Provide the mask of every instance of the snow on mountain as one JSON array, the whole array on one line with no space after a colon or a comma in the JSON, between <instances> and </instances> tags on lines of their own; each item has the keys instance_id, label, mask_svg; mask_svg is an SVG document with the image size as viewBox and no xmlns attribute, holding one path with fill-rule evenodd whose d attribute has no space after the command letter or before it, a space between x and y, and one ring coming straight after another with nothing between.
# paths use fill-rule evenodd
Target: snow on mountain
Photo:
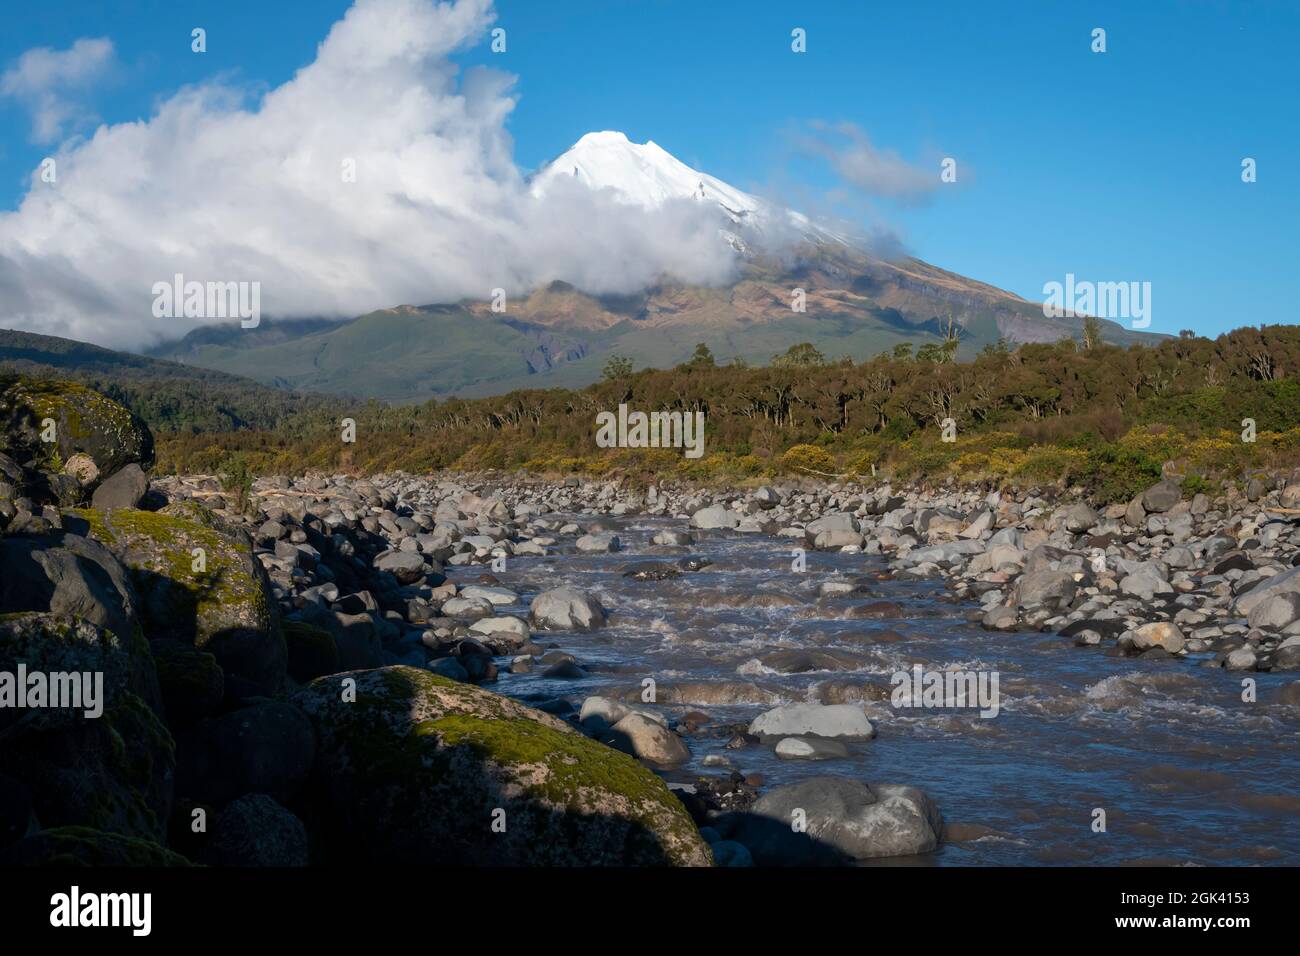
<instances>
[{"instance_id":1,"label":"snow on mountain","mask_svg":"<svg viewBox=\"0 0 1300 956\"><path fill-rule=\"evenodd\" d=\"M573 178L591 188L611 190L620 202L654 209L675 198L714 203L735 227L735 231L721 230L723 237L743 253L753 245L770 246L796 238L817 243L844 243L841 237L812 223L806 216L754 196L708 174L694 170L651 141L642 144L632 143L621 131L590 132L533 176L530 186L533 195L542 196L562 178Z\"/></svg>"}]
</instances>

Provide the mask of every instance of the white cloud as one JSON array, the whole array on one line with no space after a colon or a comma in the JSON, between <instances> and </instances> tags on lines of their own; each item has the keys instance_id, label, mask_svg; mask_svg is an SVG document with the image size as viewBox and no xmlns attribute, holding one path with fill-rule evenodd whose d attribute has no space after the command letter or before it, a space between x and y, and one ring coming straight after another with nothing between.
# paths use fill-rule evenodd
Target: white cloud
<instances>
[{"instance_id":1,"label":"white cloud","mask_svg":"<svg viewBox=\"0 0 1300 956\"><path fill-rule=\"evenodd\" d=\"M0 96L13 98L23 104L32 114L32 141L39 143L50 143L59 139L70 124L90 118L89 114L76 103L75 96L105 74L113 66L114 50L111 40L104 38L81 38L68 49L61 51L46 47L36 48L25 52L12 67L0 76Z\"/></svg>"},{"instance_id":2,"label":"white cloud","mask_svg":"<svg viewBox=\"0 0 1300 956\"><path fill-rule=\"evenodd\" d=\"M877 148L862 129L854 124L845 122L834 124L815 121L809 124L809 131L795 137L797 148L804 153L821 157L829 163L841 179L871 196L914 201L930 194L940 186L939 168L925 169L909 163L892 150Z\"/></svg>"},{"instance_id":3,"label":"white cloud","mask_svg":"<svg viewBox=\"0 0 1300 956\"><path fill-rule=\"evenodd\" d=\"M260 281L262 313L276 316L350 316L386 306L489 298L496 286L516 295L561 277L590 292L628 292L666 273L693 283L723 282L736 265L709 211L684 199L655 211L631 209L600 193L574 188L532 198L513 160L513 144L503 125L515 103L511 76L480 68L459 75L448 54L482 40L494 18L489 0L359 0L320 45L315 61L252 105L240 90L215 83L183 90L164 102L149 120L100 127L89 141L66 145L57 155L57 182L44 183L37 173L18 211L0 215L0 324L118 347L140 347L185 333L197 320L152 318L152 285L182 272L188 281ZM343 182L343 160L356 160L356 182Z\"/></svg>"}]
</instances>

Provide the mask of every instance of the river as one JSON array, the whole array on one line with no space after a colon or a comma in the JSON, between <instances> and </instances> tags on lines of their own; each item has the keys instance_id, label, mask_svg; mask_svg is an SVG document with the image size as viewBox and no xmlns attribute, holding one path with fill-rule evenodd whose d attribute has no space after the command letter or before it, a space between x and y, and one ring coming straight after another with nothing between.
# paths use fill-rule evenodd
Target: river
<instances>
[{"instance_id":1,"label":"river","mask_svg":"<svg viewBox=\"0 0 1300 956\"><path fill-rule=\"evenodd\" d=\"M767 788L823 773L918 786L936 800L954 837L933 854L906 861L926 865L1296 864L1300 856L1300 709L1270 702L1289 675L1255 674L1259 702L1243 702L1243 674L1201 666L1202 660L1153 662L1107 656L1102 648L1079 648L1057 634L989 632L964 620L968 608L946 595L943 580L874 580L869 593L819 599L818 586L829 579L870 576L888 569L883 557L808 551L806 572L792 571L791 541L763 536L698 531L692 549L657 547L650 540L659 529L684 527L683 521L640 517L600 519L617 526L622 552L511 558L500 582L522 594L522 603L498 611L526 616L528 600L540 590L567 584L595 594L610 612L610 626L592 633L537 632L533 640L573 655L592 672L578 681L508 673L505 659L494 691L525 700L563 696L577 707L587 695L624 693L651 677L659 686L701 682L757 684L792 702L818 699L812 689L827 680L858 679L889 687L891 674L914 666L998 672L1001 712L989 719L971 710L894 709L887 700L866 705L879 730L875 740L849 744L850 757L815 762L782 760L762 744L728 751L726 736L691 735L692 762L667 778L728 772L702 763L709 754L724 756L742 773L762 773ZM661 582L626 579L621 570L639 560L673 561L689 553L710 558L712 566ZM833 669L781 674L761 662L773 652L791 649L830 652ZM666 707L670 713L704 710L715 723L747 722L773 704L759 703ZM881 600L898 603L904 613L893 619L846 619L846 608ZM478 578L482 567L452 569L449 576L462 585ZM1097 809L1105 811L1105 832L1096 832Z\"/></svg>"}]
</instances>

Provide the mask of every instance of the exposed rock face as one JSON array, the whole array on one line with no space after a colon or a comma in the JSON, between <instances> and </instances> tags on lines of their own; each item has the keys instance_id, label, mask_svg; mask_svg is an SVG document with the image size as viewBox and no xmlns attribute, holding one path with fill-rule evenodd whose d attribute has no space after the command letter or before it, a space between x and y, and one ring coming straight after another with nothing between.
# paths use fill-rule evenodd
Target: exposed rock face
<instances>
[{"instance_id":1,"label":"exposed rock face","mask_svg":"<svg viewBox=\"0 0 1300 956\"><path fill-rule=\"evenodd\" d=\"M320 743L310 795L314 813L338 839L327 841L333 853L379 863L511 865L709 865L711 856L688 814L663 783L633 759L571 731L563 722L511 700L407 666L322 677L294 696L311 720ZM345 680L356 681L356 702L344 702Z\"/></svg>"}]
</instances>

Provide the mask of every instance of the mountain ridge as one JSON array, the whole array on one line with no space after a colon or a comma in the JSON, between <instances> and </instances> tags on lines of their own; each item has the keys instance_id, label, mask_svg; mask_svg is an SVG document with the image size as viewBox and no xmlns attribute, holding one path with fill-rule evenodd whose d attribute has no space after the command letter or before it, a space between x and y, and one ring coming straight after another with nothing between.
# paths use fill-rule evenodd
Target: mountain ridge
<instances>
[{"instance_id":1,"label":"mountain ridge","mask_svg":"<svg viewBox=\"0 0 1300 956\"><path fill-rule=\"evenodd\" d=\"M482 300L381 308L330 327L319 320L266 321L249 335L232 323L215 331L211 325L149 353L245 376L267 384L404 402L451 395L478 397L524 388L577 387L597 380L610 355L629 356L636 367L667 367L685 360L701 341L721 359L763 363L797 343L810 342L828 357L860 361L901 344L941 342L948 329L956 330L963 355L1004 338L1014 344L1082 337L1083 319L1046 318L1040 303L911 257L883 259L806 217L685 165L651 141L638 145L616 131L588 133L529 179L529 189L539 197L576 179L589 189L608 190L622 204L654 209L672 202L713 203L718 214L720 237L737 253L737 279L725 286L690 285L665 276L638 293L594 295L560 279L500 304ZM1103 320L1103 338L1117 345L1157 338Z\"/></svg>"}]
</instances>

